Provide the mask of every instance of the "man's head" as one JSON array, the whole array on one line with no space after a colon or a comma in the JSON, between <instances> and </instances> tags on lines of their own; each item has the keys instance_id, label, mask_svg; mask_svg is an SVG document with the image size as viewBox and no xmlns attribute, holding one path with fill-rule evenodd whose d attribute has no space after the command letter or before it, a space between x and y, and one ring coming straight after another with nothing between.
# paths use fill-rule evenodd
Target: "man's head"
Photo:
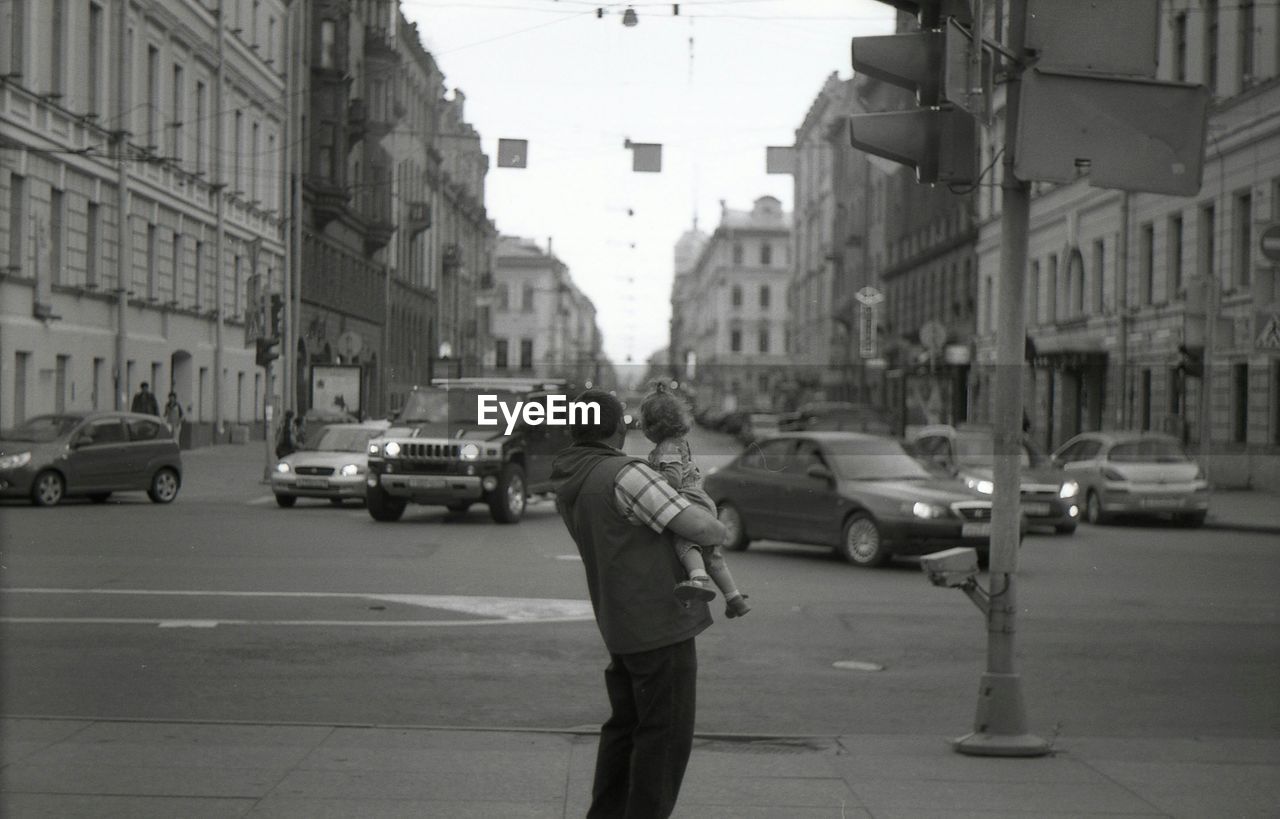
<instances>
[{"instance_id":1,"label":"man's head","mask_svg":"<svg viewBox=\"0 0 1280 819\"><path fill-rule=\"evenodd\" d=\"M141 382L140 387L140 391L145 393L149 391L149 382Z\"/></svg>"},{"instance_id":2,"label":"man's head","mask_svg":"<svg viewBox=\"0 0 1280 819\"><path fill-rule=\"evenodd\" d=\"M177 397L176 392L170 392L168 395L168 399L171 401L176 401Z\"/></svg>"},{"instance_id":3,"label":"man's head","mask_svg":"<svg viewBox=\"0 0 1280 819\"><path fill-rule=\"evenodd\" d=\"M575 442L601 442L620 447L625 438L627 428L622 404L617 397L604 390L596 389L589 389L577 396L574 401L595 405L599 408L599 424L590 424L576 423L571 426L571 434ZM588 412L586 417L594 419L595 413Z\"/></svg>"}]
</instances>

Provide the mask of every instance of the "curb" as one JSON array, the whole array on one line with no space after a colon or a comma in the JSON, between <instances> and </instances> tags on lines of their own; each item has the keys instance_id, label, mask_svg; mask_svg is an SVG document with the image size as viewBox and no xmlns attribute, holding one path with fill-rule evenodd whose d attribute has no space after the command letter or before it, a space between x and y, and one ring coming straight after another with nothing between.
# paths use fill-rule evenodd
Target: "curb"
<instances>
[{"instance_id":1,"label":"curb","mask_svg":"<svg viewBox=\"0 0 1280 819\"><path fill-rule=\"evenodd\" d=\"M1203 523L1202 530L1233 531L1266 534L1275 534L1280 535L1280 523L1274 524L1259 524L1217 520L1211 517Z\"/></svg>"}]
</instances>

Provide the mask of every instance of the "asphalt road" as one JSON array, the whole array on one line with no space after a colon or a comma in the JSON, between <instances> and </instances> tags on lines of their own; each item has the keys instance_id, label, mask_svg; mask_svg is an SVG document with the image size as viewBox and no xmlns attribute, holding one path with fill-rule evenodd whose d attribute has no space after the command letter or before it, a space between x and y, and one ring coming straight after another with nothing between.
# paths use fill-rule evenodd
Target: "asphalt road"
<instances>
[{"instance_id":1,"label":"asphalt road","mask_svg":"<svg viewBox=\"0 0 1280 819\"><path fill-rule=\"evenodd\" d=\"M4 714L375 724L561 728L599 724L606 712L601 673L607 658L588 613L580 562L549 502L535 504L519 527L497 527L481 507L462 517L414 507L399 524L375 524L360 507L301 502L294 510L278 510L258 481L260 470L232 490L202 491L194 474L176 504L162 508L139 496L99 506L81 502L46 511L15 504L0 505L0 636ZM1030 535L1021 554L1019 650L1031 728L1042 735L1270 737L1280 732L1280 549L1273 536L1137 526L1081 527L1074 536ZM972 723L986 642L981 615L960 592L931 587L911 563L869 572L844 565L825 552L782 543L760 543L728 559L755 610L741 620L718 620L700 639L699 731L760 734L965 733ZM726 451L723 441L694 439L701 452ZM882 670L849 670L833 665L843 660L873 664Z\"/></svg>"}]
</instances>

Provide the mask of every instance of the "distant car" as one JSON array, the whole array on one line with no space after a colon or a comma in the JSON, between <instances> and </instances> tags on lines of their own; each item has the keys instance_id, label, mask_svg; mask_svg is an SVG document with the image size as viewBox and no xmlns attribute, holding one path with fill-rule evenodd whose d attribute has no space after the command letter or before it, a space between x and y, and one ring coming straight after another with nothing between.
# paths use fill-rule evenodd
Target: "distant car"
<instances>
[{"instance_id":1,"label":"distant car","mask_svg":"<svg viewBox=\"0 0 1280 819\"><path fill-rule=\"evenodd\" d=\"M299 497L322 498L339 505L346 500L364 500L368 457L368 442L384 432L390 426L388 421L359 424L328 424L319 436L299 450L282 458L271 475L271 486L278 505L285 508L293 507Z\"/></svg>"},{"instance_id":2,"label":"distant car","mask_svg":"<svg viewBox=\"0 0 1280 819\"><path fill-rule=\"evenodd\" d=\"M737 436L744 445L776 434L779 430L779 415L772 413L749 413Z\"/></svg>"},{"instance_id":3,"label":"distant car","mask_svg":"<svg viewBox=\"0 0 1280 819\"><path fill-rule=\"evenodd\" d=\"M1163 433L1117 431L1082 433L1064 443L1054 454L1053 461L1079 483L1084 503L1084 519L1094 524L1119 516L1169 516L1187 526L1201 526L1206 519L1210 497L1209 486L1200 467L1189 457L1178 439Z\"/></svg>"},{"instance_id":4,"label":"distant car","mask_svg":"<svg viewBox=\"0 0 1280 819\"><path fill-rule=\"evenodd\" d=\"M991 496L994 491L994 448L993 431L988 427L971 426L929 425L921 428L908 438L908 449L927 467L961 480L970 488ZM1021 509L1031 525L1052 526L1058 533L1071 533L1076 530L1080 513L1080 495L1077 481L1053 464L1049 457L1028 440L1023 440L1021 456Z\"/></svg>"},{"instance_id":5,"label":"distant car","mask_svg":"<svg viewBox=\"0 0 1280 819\"><path fill-rule=\"evenodd\" d=\"M717 504L720 519L730 533L726 548L744 550L753 539L773 539L833 547L847 562L866 567L881 565L893 555L919 555L946 544L971 545L985 562L990 547L991 501L956 480L933 475L891 438L854 433L823 432L799 434L782 433L748 449L725 467L708 475L704 487Z\"/></svg>"},{"instance_id":6,"label":"distant car","mask_svg":"<svg viewBox=\"0 0 1280 819\"><path fill-rule=\"evenodd\" d=\"M72 412L36 416L0 434L0 497L29 497L36 506L53 506L70 496L83 496L100 503L119 491L146 491L153 503L171 503L181 487L182 464L178 445L165 421L155 416L121 412Z\"/></svg>"},{"instance_id":7,"label":"distant car","mask_svg":"<svg viewBox=\"0 0 1280 819\"><path fill-rule=\"evenodd\" d=\"M734 436L738 435L747 420L748 414L743 411L736 410L726 413L715 427L720 431Z\"/></svg>"},{"instance_id":8,"label":"distant car","mask_svg":"<svg viewBox=\"0 0 1280 819\"><path fill-rule=\"evenodd\" d=\"M884 411L871 405L846 402L814 402L800 406L798 410L780 418L779 425L780 431L846 431L888 436L894 433L894 421Z\"/></svg>"}]
</instances>

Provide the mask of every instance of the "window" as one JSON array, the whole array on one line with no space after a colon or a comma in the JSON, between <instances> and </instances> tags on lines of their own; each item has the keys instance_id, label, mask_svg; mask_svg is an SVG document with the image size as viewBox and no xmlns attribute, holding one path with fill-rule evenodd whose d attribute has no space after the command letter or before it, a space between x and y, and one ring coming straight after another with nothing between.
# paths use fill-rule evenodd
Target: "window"
<instances>
[{"instance_id":1,"label":"window","mask_svg":"<svg viewBox=\"0 0 1280 819\"><path fill-rule=\"evenodd\" d=\"M95 202L87 202L86 234L86 263L85 280L86 286L95 287L99 284L102 239L101 234L101 214L100 205Z\"/></svg>"},{"instance_id":2,"label":"window","mask_svg":"<svg viewBox=\"0 0 1280 819\"><path fill-rule=\"evenodd\" d=\"M130 438L135 441L145 441L161 439L168 436L162 435L160 424L155 421L147 419L139 419L129 418L127 424Z\"/></svg>"},{"instance_id":3,"label":"window","mask_svg":"<svg viewBox=\"0 0 1280 819\"><path fill-rule=\"evenodd\" d=\"M169 155L178 161L182 161L184 152L183 139L184 72L181 65L175 64L172 73L171 106L169 121Z\"/></svg>"},{"instance_id":4,"label":"window","mask_svg":"<svg viewBox=\"0 0 1280 819\"><path fill-rule=\"evenodd\" d=\"M1168 299L1173 300L1178 299L1183 287L1183 220L1181 214L1175 214L1168 219L1167 253Z\"/></svg>"},{"instance_id":5,"label":"window","mask_svg":"<svg viewBox=\"0 0 1280 819\"><path fill-rule=\"evenodd\" d=\"M1154 226L1151 222L1140 226L1139 243L1139 288L1138 301L1143 304L1154 304L1153 288L1154 282Z\"/></svg>"},{"instance_id":6,"label":"window","mask_svg":"<svg viewBox=\"0 0 1280 819\"><path fill-rule=\"evenodd\" d=\"M764 470L774 472L781 472L786 466L788 457L794 446L794 441L789 439L782 439L752 446L750 450L741 457L740 466L747 469Z\"/></svg>"},{"instance_id":7,"label":"window","mask_svg":"<svg viewBox=\"0 0 1280 819\"><path fill-rule=\"evenodd\" d=\"M1187 33L1187 12L1181 12L1176 15L1173 21L1174 75L1173 79L1184 83L1187 78L1187 60L1188 56Z\"/></svg>"},{"instance_id":8,"label":"window","mask_svg":"<svg viewBox=\"0 0 1280 819\"><path fill-rule=\"evenodd\" d=\"M1084 312L1084 269L1083 258L1079 250L1073 250L1069 258L1068 267L1068 279L1067 284L1069 317L1081 317Z\"/></svg>"},{"instance_id":9,"label":"window","mask_svg":"<svg viewBox=\"0 0 1280 819\"><path fill-rule=\"evenodd\" d=\"M24 253L27 222L26 215L25 178L17 174L10 173L9 239L9 254L8 265L11 270L21 275L24 265Z\"/></svg>"},{"instance_id":10,"label":"window","mask_svg":"<svg viewBox=\"0 0 1280 819\"><path fill-rule=\"evenodd\" d=\"M87 46L87 112L100 115L105 114L101 92L105 71L102 63L104 30L103 26L104 13L102 7L96 3L89 3L88 41Z\"/></svg>"},{"instance_id":11,"label":"window","mask_svg":"<svg viewBox=\"0 0 1280 819\"><path fill-rule=\"evenodd\" d=\"M65 64L67 57L65 50L65 0L49 0L51 8L51 19L49 49L50 73L50 93L57 95L62 95L66 92L65 83Z\"/></svg>"},{"instance_id":12,"label":"window","mask_svg":"<svg viewBox=\"0 0 1280 819\"><path fill-rule=\"evenodd\" d=\"M181 301L182 285L183 253L184 249L182 235L177 231L173 231L172 258L170 301L176 305Z\"/></svg>"},{"instance_id":13,"label":"window","mask_svg":"<svg viewBox=\"0 0 1280 819\"><path fill-rule=\"evenodd\" d=\"M508 368L509 364L508 359L508 339L495 339L495 367L500 370L504 370Z\"/></svg>"},{"instance_id":14,"label":"window","mask_svg":"<svg viewBox=\"0 0 1280 819\"><path fill-rule=\"evenodd\" d=\"M260 202L259 193L259 124L255 122L251 124L251 129L249 178L247 187L250 201L256 203Z\"/></svg>"},{"instance_id":15,"label":"window","mask_svg":"<svg viewBox=\"0 0 1280 819\"><path fill-rule=\"evenodd\" d=\"M759 329L758 350L761 354L766 354L770 352L770 332L768 328L763 328Z\"/></svg>"},{"instance_id":16,"label":"window","mask_svg":"<svg viewBox=\"0 0 1280 819\"><path fill-rule=\"evenodd\" d=\"M101 388L102 378L105 367L105 359L100 357L94 357L92 365L91 398L91 408L97 410L101 408Z\"/></svg>"},{"instance_id":17,"label":"window","mask_svg":"<svg viewBox=\"0 0 1280 819\"><path fill-rule=\"evenodd\" d=\"M1253 246L1252 226L1253 214L1251 190L1237 194L1235 201L1235 235L1233 284L1241 290L1251 287Z\"/></svg>"},{"instance_id":18,"label":"window","mask_svg":"<svg viewBox=\"0 0 1280 819\"><path fill-rule=\"evenodd\" d=\"M522 294L522 312L534 312L535 289L532 285L527 283L523 285Z\"/></svg>"},{"instance_id":19,"label":"window","mask_svg":"<svg viewBox=\"0 0 1280 819\"><path fill-rule=\"evenodd\" d=\"M1031 262L1026 291L1026 306L1025 313L1027 324L1033 326L1039 323L1039 300L1041 268L1039 259Z\"/></svg>"},{"instance_id":20,"label":"window","mask_svg":"<svg viewBox=\"0 0 1280 819\"><path fill-rule=\"evenodd\" d=\"M194 251L194 303L197 310L202 308L203 304L204 290L204 242L200 241L196 241Z\"/></svg>"},{"instance_id":21,"label":"window","mask_svg":"<svg viewBox=\"0 0 1280 819\"><path fill-rule=\"evenodd\" d=\"M772 263L772 245L767 242L763 242L760 248L760 264L764 267L769 267Z\"/></svg>"},{"instance_id":22,"label":"window","mask_svg":"<svg viewBox=\"0 0 1280 819\"><path fill-rule=\"evenodd\" d=\"M14 425L20 424L26 420L26 408L27 374L31 353L24 351L16 351L15 356L13 400L13 409Z\"/></svg>"},{"instance_id":23,"label":"window","mask_svg":"<svg viewBox=\"0 0 1280 819\"><path fill-rule=\"evenodd\" d=\"M156 293L157 279L157 225L148 223L147 230L146 261L147 289L147 299L154 301L157 297Z\"/></svg>"},{"instance_id":24,"label":"window","mask_svg":"<svg viewBox=\"0 0 1280 819\"><path fill-rule=\"evenodd\" d=\"M1232 365L1232 383L1231 387L1232 401L1232 442L1243 443L1247 441L1248 421L1248 365L1245 361Z\"/></svg>"},{"instance_id":25,"label":"window","mask_svg":"<svg viewBox=\"0 0 1280 819\"><path fill-rule=\"evenodd\" d=\"M128 440L125 428L120 418L107 418L89 423L80 434L86 436L90 445L104 445L122 443Z\"/></svg>"},{"instance_id":26,"label":"window","mask_svg":"<svg viewBox=\"0 0 1280 819\"><path fill-rule=\"evenodd\" d=\"M1054 323L1059 319L1058 308L1058 258L1057 254L1051 254L1048 259L1047 278L1047 319L1049 323Z\"/></svg>"},{"instance_id":27,"label":"window","mask_svg":"<svg viewBox=\"0 0 1280 819\"><path fill-rule=\"evenodd\" d=\"M232 176L232 190L241 195L245 189L242 178L243 141L243 114L239 109L234 112L233 127L233 139Z\"/></svg>"},{"instance_id":28,"label":"window","mask_svg":"<svg viewBox=\"0 0 1280 819\"><path fill-rule=\"evenodd\" d=\"M159 138L160 88L159 63L160 57L158 48L152 45L147 46L147 73L146 77L147 89L146 126L146 138L147 146L158 147L160 143Z\"/></svg>"},{"instance_id":29,"label":"window","mask_svg":"<svg viewBox=\"0 0 1280 819\"><path fill-rule=\"evenodd\" d=\"M769 308L771 304L771 298L770 287L767 285L761 285L759 293L759 306L762 308Z\"/></svg>"},{"instance_id":30,"label":"window","mask_svg":"<svg viewBox=\"0 0 1280 819\"><path fill-rule=\"evenodd\" d=\"M743 292L741 286L736 284L732 287L731 294L731 305L736 308L741 307L743 302Z\"/></svg>"},{"instance_id":31,"label":"window","mask_svg":"<svg viewBox=\"0 0 1280 819\"><path fill-rule=\"evenodd\" d=\"M1105 239L1096 239L1093 244L1093 261L1092 265L1093 273L1090 305L1095 314L1101 315L1104 311L1106 266Z\"/></svg>"},{"instance_id":32,"label":"window","mask_svg":"<svg viewBox=\"0 0 1280 819\"><path fill-rule=\"evenodd\" d=\"M1204 18L1205 22L1205 82L1212 96L1217 96L1218 64L1219 0L1205 0Z\"/></svg>"},{"instance_id":33,"label":"window","mask_svg":"<svg viewBox=\"0 0 1280 819\"><path fill-rule=\"evenodd\" d=\"M1216 211L1213 203L1202 206L1200 214L1199 272L1210 283L1216 282Z\"/></svg>"},{"instance_id":34,"label":"window","mask_svg":"<svg viewBox=\"0 0 1280 819\"><path fill-rule=\"evenodd\" d=\"M8 4L10 17L9 72L21 76L24 72L25 43L26 31L26 8L28 0L9 0Z\"/></svg>"},{"instance_id":35,"label":"window","mask_svg":"<svg viewBox=\"0 0 1280 819\"><path fill-rule=\"evenodd\" d=\"M1141 430L1148 431L1152 429L1152 369L1142 369L1140 377L1140 394Z\"/></svg>"},{"instance_id":36,"label":"window","mask_svg":"<svg viewBox=\"0 0 1280 819\"><path fill-rule=\"evenodd\" d=\"M55 356L54 412L60 414L66 412L67 388L67 380L70 356L63 354Z\"/></svg>"},{"instance_id":37,"label":"window","mask_svg":"<svg viewBox=\"0 0 1280 819\"><path fill-rule=\"evenodd\" d=\"M507 283L500 283L496 285L497 307L498 311L505 311L509 310L509 287Z\"/></svg>"},{"instance_id":38,"label":"window","mask_svg":"<svg viewBox=\"0 0 1280 819\"><path fill-rule=\"evenodd\" d=\"M232 298L230 315L237 318L241 312L241 306L243 274L243 257L238 254L234 256L232 290Z\"/></svg>"},{"instance_id":39,"label":"window","mask_svg":"<svg viewBox=\"0 0 1280 819\"><path fill-rule=\"evenodd\" d=\"M194 159L197 172L206 172L205 142L206 116L206 85L202 82L197 80L195 88L195 120L193 127L195 142L195 154Z\"/></svg>"},{"instance_id":40,"label":"window","mask_svg":"<svg viewBox=\"0 0 1280 819\"><path fill-rule=\"evenodd\" d=\"M1255 3L1251 0L1240 0L1238 8L1239 58L1240 84L1241 90L1247 89L1256 83L1255 72Z\"/></svg>"},{"instance_id":41,"label":"window","mask_svg":"<svg viewBox=\"0 0 1280 819\"><path fill-rule=\"evenodd\" d=\"M520 343L520 369L523 371L528 371L533 369L533 340L529 339L522 339Z\"/></svg>"},{"instance_id":42,"label":"window","mask_svg":"<svg viewBox=\"0 0 1280 819\"><path fill-rule=\"evenodd\" d=\"M732 249L732 257L734 265L741 265L743 262L743 247L741 244L735 243Z\"/></svg>"},{"instance_id":43,"label":"window","mask_svg":"<svg viewBox=\"0 0 1280 819\"><path fill-rule=\"evenodd\" d=\"M274 61L276 40L276 20L273 15L268 17L268 31L266 43L265 60L269 64Z\"/></svg>"},{"instance_id":44,"label":"window","mask_svg":"<svg viewBox=\"0 0 1280 819\"><path fill-rule=\"evenodd\" d=\"M53 187L50 192L49 239L49 249L50 281L57 284L65 283L64 269L65 259L64 249L65 237L64 225L65 205L65 196L62 190Z\"/></svg>"},{"instance_id":45,"label":"window","mask_svg":"<svg viewBox=\"0 0 1280 819\"><path fill-rule=\"evenodd\" d=\"M319 56L320 67L326 69L336 69L336 23L332 20L322 20L320 24L320 45Z\"/></svg>"},{"instance_id":46,"label":"window","mask_svg":"<svg viewBox=\"0 0 1280 819\"><path fill-rule=\"evenodd\" d=\"M1273 360L1271 364L1271 384L1269 405L1271 409L1271 444L1280 446L1280 361Z\"/></svg>"}]
</instances>

